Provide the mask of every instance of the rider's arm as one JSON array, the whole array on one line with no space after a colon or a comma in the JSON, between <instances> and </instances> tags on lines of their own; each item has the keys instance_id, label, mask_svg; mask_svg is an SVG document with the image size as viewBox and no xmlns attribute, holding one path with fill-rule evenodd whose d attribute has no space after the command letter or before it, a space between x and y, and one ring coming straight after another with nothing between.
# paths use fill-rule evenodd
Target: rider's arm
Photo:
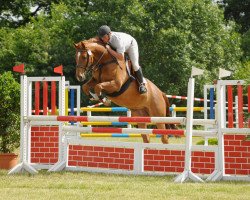
<instances>
[{"instance_id":1,"label":"rider's arm","mask_svg":"<svg viewBox=\"0 0 250 200\"><path fill-rule=\"evenodd\" d=\"M119 53L115 51L108 45L106 45L106 47L110 54L116 58L118 58L116 59L121 61L124 60L124 54L123 53Z\"/></svg>"}]
</instances>

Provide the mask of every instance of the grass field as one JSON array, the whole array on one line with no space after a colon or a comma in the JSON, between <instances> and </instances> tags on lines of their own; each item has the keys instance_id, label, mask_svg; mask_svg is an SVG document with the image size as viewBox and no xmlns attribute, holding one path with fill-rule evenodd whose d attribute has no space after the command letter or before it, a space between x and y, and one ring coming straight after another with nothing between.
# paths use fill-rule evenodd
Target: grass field
<instances>
[{"instance_id":1,"label":"grass field","mask_svg":"<svg viewBox=\"0 0 250 200\"><path fill-rule=\"evenodd\" d=\"M173 176L147 176L117 175L90 173L81 172L81 173L66 172L56 173L48 173L44 171L40 171L37 175L20 174L8 176L6 171L0 171L0 199L22 200L37 199L63 199L67 200L74 199L94 200L98 199L103 200L134 200L132 199L141 200L159 200L166 199L181 200L190 199L194 200L198 199L207 200L220 199L231 200L250 200L250 182L227 182L197 183L189 182L181 184L173 182Z\"/></svg>"}]
</instances>

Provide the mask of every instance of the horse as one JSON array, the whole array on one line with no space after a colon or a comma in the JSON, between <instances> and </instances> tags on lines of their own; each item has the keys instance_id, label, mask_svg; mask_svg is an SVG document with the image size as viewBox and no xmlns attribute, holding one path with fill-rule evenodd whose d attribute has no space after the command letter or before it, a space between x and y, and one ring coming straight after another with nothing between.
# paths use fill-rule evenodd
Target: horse
<instances>
[{"instance_id":1,"label":"horse","mask_svg":"<svg viewBox=\"0 0 250 200\"><path fill-rule=\"evenodd\" d=\"M170 117L170 111L169 109L170 105L165 93L160 90L154 83L147 79L146 80L147 93L140 94L138 90L138 82L128 73L125 61L119 61L113 57L107 50L104 43L97 37L78 42L74 46L76 50L76 79L81 82L85 82L82 87L83 92L90 97L91 90L94 90L95 94L101 99L103 99L103 93L107 96L109 100L116 104L127 108L131 110L131 116L163 117ZM143 143L150 143L150 137L146 134L142 134ZM167 144L168 142L168 135L162 135L161 138L162 143ZM158 129L164 129L169 127L171 125L160 124L156 124ZM146 128L148 124L144 123L138 123L138 128ZM91 79L87 81L85 76L90 72L92 75Z\"/></svg>"}]
</instances>

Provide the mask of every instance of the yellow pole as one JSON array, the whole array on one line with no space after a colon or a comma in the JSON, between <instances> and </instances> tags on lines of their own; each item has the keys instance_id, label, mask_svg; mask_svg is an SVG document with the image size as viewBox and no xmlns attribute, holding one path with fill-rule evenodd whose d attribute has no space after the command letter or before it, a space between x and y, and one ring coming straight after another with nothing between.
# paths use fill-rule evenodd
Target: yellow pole
<instances>
[{"instance_id":1,"label":"yellow pole","mask_svg":"<svg viewBox=\"0 0 250 200\"><path fill-rule=\"evenodd\" d=\"M69 91L67 87L65 90L65 116L68 116L68 110L69 98L69 94L68 96Z\"/></svg>"}]
</instances>

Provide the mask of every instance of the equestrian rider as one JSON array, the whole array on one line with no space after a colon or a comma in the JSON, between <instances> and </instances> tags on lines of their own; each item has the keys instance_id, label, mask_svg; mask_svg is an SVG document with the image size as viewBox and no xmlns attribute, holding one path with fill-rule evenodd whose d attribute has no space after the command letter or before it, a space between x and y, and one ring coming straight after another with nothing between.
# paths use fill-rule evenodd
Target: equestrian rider
<instances>
[{"instance_id":1,"label":"equestrian rider","mask_svg":"<svg viewBox=\"0 0 250 200\"><path fill-rule=\"evenodd\" d=\"M139 93L142 94L147 92L146 86L145 85L145 81L143 77L142 70L139 64L139 58L138 45L136 40L130 35L125 33L119 32L111 32L111 28L106 25L102 25L98 30L98 36L106 45L106 47L110 54L114 56L116 59L120 60L124 60L124 52L128 53L130 60L131 60L133 69L135 73L136 78L139 83Z\"/></svg>"}]
</instances>

